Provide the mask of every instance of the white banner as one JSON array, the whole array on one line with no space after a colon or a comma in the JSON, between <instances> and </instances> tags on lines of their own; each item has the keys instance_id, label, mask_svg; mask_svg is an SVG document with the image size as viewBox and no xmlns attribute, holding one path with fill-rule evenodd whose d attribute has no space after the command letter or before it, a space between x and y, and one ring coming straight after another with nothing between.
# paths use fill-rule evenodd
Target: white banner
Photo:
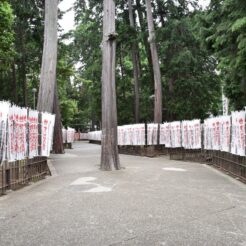
<instances>
[{"instance_id":1,"label":"white banner","mask_svg":"<svg viewBox=\"0 0 246 246\"><path fill-rule=\"evenodd\" d=\"M17 116L16 120L16 124L17 134L16 133L17 141L17 160L22 160L26 158L27 156L27 109L25 108L21 108L19 114L19 119Z\"/></svg>"},{"instance_id":2,"label":"white banner","mask_svg":"<svg viewBox=\"0 0 246 246\"><path fill-rule=\"evenodd\" d=\"M52 148L53 135L55 120L55 115L52 115L48 113L42 113L41 116L42 137L41 140L41 156L45 156L48 157Z\"/></svg>"},{"instance_id":3,"label":"white banner","mask_svg":"<svg viewBox=\"0 0 246 246\"><path fill-rule=\"evenodd\" d=\"M68 127L67 132L67 143L73 143L75 139L75 131L76 133L75 129L71 128Z\"/></svg>"},{"instance_id":4,"label":"white banner","mask_svg":"<svg viewBox=\"0 0 246 246\"><path fill-rule=\"evenodd\" d=\"M101 139L102 131L95 131L93 132L89 132L88 135L88 140L101 141Z\"/></svg>"},{"instance_id":5,"label":"white banner","mask_svg":"<svg viewBox=\"0 0 246 246\"><path fill-rule=\"evenodd\" d=\"M143 124L135 124L133 125L119 126L118 129L118 145L124 146L127 145L145 145L145 125Z\"/></svg>"},{"instance_id":6,"label":"white banner","mask_svg":"<svg viewBox=\"0 0 246 246\"><path fill-rule=\"evenodd\" d=\"M133 129L132 129L131 125L126 125L128 126L123 126L124 131L123 144L124 145L132 145L133 141L133 137L132 133Z\"/></svg>"},{"instance_id":7,"label":"white banner","mask_svg":"<svg viewBox=\"0 0 246 246\"><path fill-rule=\"evenodd\" d=\"M16 145L15 140L16 142L15 133L15 108L17 107L13 106L9 108L8 121L8 145L7 149L8 153L8 161L11 162L15 161L16 159Z\"/></svg>"},{"instance_id":8,"label":"white banner","mask_svg":"<svg viewBox=\"0 0 246 246\"><path fill-rule=\"evenodd\" d=\"M221 117L221 135L220 133L221 139L221 151L228 152L230 152L231 134L231 116L225 116Z\"/></svg>"},{"instance_id":9,"label":"white banner","mask_svg":"<svg viewBox=\"0 0 246 246\"><path fill-rule=\"evenodd\" d=\"M150 145L157 145L158 129L158 124L154 124L154 123L152 124L148 124L147 127L147 144Z\"/></svg>"},{"instance_id":10,"label":"white banner","mask_svg":"<svg viewBox=\"0 0 246 246\"><path fill-rule=\"evenodd\" d=\"M136 124L135 126L134 124L135 131L133 145L136 145L141 146L145 145L145 124Z\"/></svg>"},{"instance_id":11,"label":"white banner","mask_svg":"<svg viewBox=\"0 0 246 246\"><path fill-rule=\"evenodd\" d=\"M118 145L123 146L125 142L125 131L124 126L118 126Z\"/></svg>"},{"instance_id":12,"label":"white banner","mask_svg":"<svg viewBox=\"0 0 246 246\"><path fill-rule=\"evenodd\" d=\"M200 120L193 120L191 121L183 121L182 124L182 147L184 147L186 149L201 149L201 125Z\"/></svg>"},{"instance_id":13,"label":"white banner","mask_svg":"<svg viewBox=\"0 0 246 246\"><path fill-rule=\"evenodd\" d=\"M219 150L223 151L228 152L230 151L231 131L231 117L229 116L219 116L221 117L210 118L205 120L204 123L204 149L211 150Z\"/></svg>"},{"instance_id":14,"label":"white banner","mask_svg":"<svg viewBox=\"0 0 246 246\"><path fill-rule=\"evenodd\" d=\"M232 127L231 146L231 153L234 154L242 156L245 156L245 121L246 113L245 111L241 111L239 112L232 112Z\"/></svg>"},{"instance_id":15,"label":"white banner","mask_svg":"<svg viewBox=\"0 0 246 246\"><path fill-rule=\"evenodd\" d=\"M29 126L29 158L31 158L35 157L39 155L38 150L39 145L38 138L38 129L39 117L39 113L40 112L31 110L30 109L28 118Z\"/></svg>"},{"instance_id":16,"label":"white banner","mask_svg":"<svg viewBox=\"0 0 246 246\"><path fill-rule=\"evenodd\" d=\"M0 165L6 158L6 141L7 123L8 115L10 104L7 102L0 102Z\"/></svg>"},{"instance_id":17,"label":"white banner","mask_svg":"<svg viewBox=\"0 0 246 246\"><path fill-rule=\"evenodd\" d=\"M204 123L204 149L211 150L220 150L221 146L221 129L222 121L221 117L216 117L214 118L210 118L205 120Z\"/></svg>"},{"instance_id":18,"label":"white banner","mask_svg":"<svg viewBox=\"0 0 246 246\"><path fill-rule=\"evenodd\" d=\"M66 143L67 139L67 131L64 127L62 130L63 142L64 143Z\"/></svg>"},{"instance_id":19,"label":"white banner","mask_svg":"<svg viewBox=\"0 0 246 246\"><path fill-rule=\"evenodd\" d=\"M161 145L165 145L165 147L170 148L171 146L171 127L170 123L165 123L160 125L160 143Z\"/></svg>"},{"instance_id":20,"label":"white banner","mask_svg":"<svg viewBox=\"0 0 246 246\"><path fill-rule=\"evenodd\" d=\"M212 143L212 134L211 119L208 119L204 120L203 128L204 130L204 149L207 150L213 150Z\"/></svg>"},{"instance_id":21,"label":"white banner","mask_svg":"<svg viewBox=\"0 0 246 246\"><path fill-rule=\"evenodd\" d=\"M171 131L171 147L173 148L177 148L182 147L181 140L181 122L177 121L175 122L170 123Z\"/></svg>"},{"instance_id":22,"label":"white banner","mask_svg":"<svg viewBox=\"0 0 246 246\"><path fill-rule=\"evenodd\" d=\"M88 133L80 133L80 140L87 140L88 138Z\"/></svg>"},{"instance_id":23,"label":"white banner","mask_svg":"<svg viewBox=\"0 0 246 246\"><path fill-rule=\"evenodd\" d=\"M9 110L8 123L8 161L11 162L18 160L22 160L26 158L27 156L27 135L26 137L27 131L27 109L25 108L21 108L16 106L12 106Z\"/></svg>"}]
</instances>

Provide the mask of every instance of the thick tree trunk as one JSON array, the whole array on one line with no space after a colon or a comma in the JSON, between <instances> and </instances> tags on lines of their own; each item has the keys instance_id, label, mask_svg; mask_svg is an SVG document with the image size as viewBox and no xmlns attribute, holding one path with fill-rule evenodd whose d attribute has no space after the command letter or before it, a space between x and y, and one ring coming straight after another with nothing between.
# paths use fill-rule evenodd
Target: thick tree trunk
<instances>
[{"instance_id":1,"label":"thick tree trunk","mask_svg":"<svg viewBox=\"0 0 246 246\"><path fill-rule=\"evenodd\" d=\"M154 116L154 122L157 123L161 123L162 121L162 90L161 77L159 60L157 50L155 33L154 26L152 11L151 6L151 0L146 0L147 17L148 21L149 36L149 40L151 51L153 67L154 74L155 88L155 95Z\"/></svg>"},{"instance_id":2,"label":"thick tree trunk","mask_svg":"<svg viewBox=\"0 0 246 246\"><path fill-rule=\"evenodd\" d=\"M55 121L54 133L53 144L53 152L56 154L62 154L64 153L63 138L62 130L61 117L58 92L57 85L58 84L55 84L55 88L54 93L55 91L54 98L53 108L53 112L56 116Z\"/></svg>"},{"instance_id":3,"label":"thick tree trunk","mask_svg":"<svg viewBox=\"0 0 246 246\"><path fill-rule=\"evenodd\" d=\"M45 0L45 23L44 38L44 42L42 62L39 93L38 98L38 107L37 105L38 110L43 111L52 112L53 108L54 93L56 77L57 55L57 26L58 4L58 0Z\"/></svg>"},{"instance_id":4,"label":"thick tree trunk","mask_svg":"<svg viewBox=\"0 0 246 246\"><path fill-rule=\"evenodd\" d=\"M138 44L134 42L132 45L132 56L133 66L134 84L134 105L135 119L135 123L139 123L139 119L140 111L139 107L140 103L139 94L139 90L140 72L138 50ZM133 10L132 5L132 0L128 0L129 14L130 25L135 31L135 26Z\"/></svg>"},{"instance_id":5,"label":"thick tree trunk","mask_svg":"<svg viewBox=\"0 0 246 246\"><path fill-rule=\"evenodd\" d=\"M109 171L114 169L119 170L120 166L118 151L117 138L117 118L116 97L115 74L116 44L115 21L115 0L104 0L104 7L103 30L103 53L102 76L102 137L101 166L101 170L105 170Z\"/></svg>"}]
</instances>

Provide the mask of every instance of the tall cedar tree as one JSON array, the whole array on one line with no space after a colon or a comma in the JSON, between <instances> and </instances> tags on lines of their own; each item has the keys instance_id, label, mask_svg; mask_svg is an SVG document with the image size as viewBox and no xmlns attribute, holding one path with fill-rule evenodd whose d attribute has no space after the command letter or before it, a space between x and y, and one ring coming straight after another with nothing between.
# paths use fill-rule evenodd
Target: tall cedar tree
<instances>
[{"instance_id":1,"label":"tall cedar tree","mask_svg":"<svg viewBox=\"0 0 246 246\"><path fill-rule=\"evenodd\" d=\"M103 42L102 77L102 137L101 166L101 170L110 171L114 169L119 170L120 166L118 151L117 138L117 114L116 99L115 76L116 50L116 45L115 14L115 4L114 0L104 0L104 6L103 29Z\"/></svg>"},{"instance_id":2,"label":"tall cedar tree","mask_svg":"<svg viewBox=\"0 0 246 246\"><path fill-rule=\"evenodd\" d=\"M45 20L44 41L43 52L41 72L40 83L39 93L38 100L38 110L42 111L53 112L53 106L54 94L56 78L57 54L57 26L58 4L58 0L45 0Z\"/></svg>"},{"instance_id":3,"label":"tall cedar tree","mask_svg":"<svg viewBox=\"0 0 246 246\"><path fill-rule=\"evenodd\" d=\"M139 97L139 92L140 74L140 68L139 64L140 64L139 60L138 47L138 43L134 42L132 44L132 56L133 68L134 86L134 109L135 123L139 123L139 117L140 111L139 104L140 106ZM135 28L134 15L133 11L132 0L128 0L129 15L130 25L134 32L136 31Z\"/></svg>"},{"instance_id":4,"label":"tall cedar tree","mask_svg":"<svg viewBox=\"0 0 246 246\"><path fill-rule=\"evenodd\" d=\"M45 19L44 42L41 73L39 93L38 102L38 110L43 111L56 113L56 116L54 134L54 153L63 153L64 151L63 147L61 119L56 81L57 54L57 48L58 44L57 31L58 7L58 0L45 0Z\"/></svg>"},{"instance_id":5,"label":"tall cedar tree","mask_svg":"<svg viewBox=\"0 0 246 246\"><path fill-rule=\"evenodd\" d=\"M149 40L151 51L154 75L155 87L155 94L154 115L154 122L157 123L162 123L162 90L161 77L159 60L157 51L156 38L155 33L154 24L151 6L151 0L146 0L147 19L148 23L149 36Z\"/></svg>"}]
</instances>

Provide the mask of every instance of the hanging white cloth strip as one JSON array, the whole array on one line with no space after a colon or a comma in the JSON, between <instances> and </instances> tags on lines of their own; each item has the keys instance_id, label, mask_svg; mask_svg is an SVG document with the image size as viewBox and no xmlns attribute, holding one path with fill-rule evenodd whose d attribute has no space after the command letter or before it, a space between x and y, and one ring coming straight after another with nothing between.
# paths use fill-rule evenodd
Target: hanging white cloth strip
<instances>
[{"instance_id":1,"label":"hanging white cloth strip","mask_svg":"<svg viewBox=\"0 0 246 246\"><path fill-rule=\"evenodd\" d=\"M21 108L14 105L9 109L8 122L8 161L11 162L18 160L22 160L26 158L27 156L27 109L25 108Z\"/></svg>"},{"instance_id":2,"label":"hanging white cloth strip","mask_svg":"<svg viewBox=\"0 0 246 246\"><path fill-rule=\"evenodd\" d=\"M88 140L101 141L101 139L102 131L95 131L93 132L89 132L88 135Z\"/></svg>"},{"instance_id":3,"label":"hanging white cloth strip","mask_svg":"<svg viewBox=\"0 0 246 246\"><path fill-rule=\"evenodd\" d=\"M157 145L158 131L158 124L154 124L154 123L152 124L148 124L147 127L147 141L148 145Z\"/></svg>"},{"instance_id":4,"label":"hanging white cloth strip","mask_svg":"<svg viewBox=\"0 0 246 246\"><path fill-rule=\"evenodd\" d=\"M64 143L68 142L67 141L67 131L64 127L62 130L63 142Z\"/></svg>"},{"instance_id":5,"label":"hanging white cloth strip","mask_svg":"<svg viewBox=\"0 0 246 246\"><path fill-rule=\"evenodd\" d=\"M181 138L181 122L179 121L174 121L176 122L172 122L170 123L171 133L171 147L174 148L178 148L182 147Z\"/></svg>"},{"instance_id":6,"label":"hanging white cloth strip","mask_svg":"<svg viewBox=\"0 0 246 246\"><path fill-rule=\"evenodd\" d=\"M161 145L165 145L165 147L170 148L171 146L171 124L169 123L165 123L160 125L160 143Z\"/></svg>"},{"instance_id":7,"label":"hanging white cloth strip","mask_svg":"<svg viewBox=\"0 0 246 246\"><path fill-rule=\"evenodd\" d=\"M37 111L29 110L28 120L29 130L28 136L29 150L29 158L32 158L38 156L39 138L39 133L38 129L39 125L39 112Z\"/></svg>"},{"instance_id":8,"label":"hanging white cloth strip","mask_svg":"<svg viewBox=\"0 0 246 246\"><path fill-rule=\"evenodd\" d=\"M75 140L75 131L76 133L75 129L71 128L68 127L67 132L66 130L67 136L67 143L73 143Z\"/></svg>"},{"instance_id":9,"label":"hanging white cloth strip","mask_svg":"<svg viewBox=\"0 0 246 246\"><path fill-rule=\"evenodd\" d=\"M134 146L140 145L144 145L145 143L145 125L143 124L136 124L132 125L118 126L118 145L124 146L125 145L136 145Z\"/></svg>"},{"instance_id":10,"label":"hanging white cloth strip","mask_svg":"<svg viewBox=\"0 0 246 246\"><path fill-rule=\"evenodd\" d=\"M184 147L186 149L200 149L201 147L201 124L200 120L194 120L190 121L183 121L182 124L182 147Z\"/></svg>"},{"instance_id":11,"label":"hanging white cloth strip","mask_svg":"<svg viewBox=\"0 0 246 246\"><path fill-rule=\"evenodd\" d=\"M231 153L237 155L241 156L245 156L245 122L246 112L244 111L237 112L239 111L235 112L232 112L232 126L231 145Z\"/></svg>"},{"instance_id":12,"label":"hanging white cloth strip","mask_svg":"<svg viewBox=\"0 0 246 246\"><path fill-rule=\"evenodd\" d=\"M47 113L41 113L41 127L42 131L41 144L41 156L46 156L48 157L52 148L53 136L55 119L55 115L54 115Z\"/></svg>"},{"instance_id":13,"label":"hanging white cloth strip","mask_svg":"<svg viewBox=\"0 0 246 246\"><path fill-rule=\"evenodd\" d=\"M5 101L1 102L0 103L0 163L1 165L3 161L6 160L6 151L7 145L6 147L7 127L7 123L8 115L10 104L7 102L3 102Z\"/></svg>"}]
</instances>

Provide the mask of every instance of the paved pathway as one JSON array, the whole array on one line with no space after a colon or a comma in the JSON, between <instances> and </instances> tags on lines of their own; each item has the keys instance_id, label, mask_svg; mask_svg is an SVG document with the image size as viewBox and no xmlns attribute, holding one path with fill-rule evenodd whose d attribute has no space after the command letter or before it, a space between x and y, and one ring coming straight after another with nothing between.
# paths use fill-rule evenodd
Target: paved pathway
<instances>
[{"instance_id":1,"label":"paved pathway","mask_svg":"<svg viewBox=\"0 0 246 246\"><path fill-rule=\"evenodd\" d=\"M6 196L0 198L0 246L7 246L14 245L29 246L42 245L47 246L80 245L85 246L134 245L170 245L174 246L185 245L206 245L210 246L225 245L246 245L246 186L235 180L205 165L184 162L170 161L166 157L150 158L121 155L121 162L125 169L113 172L102 172L98 170L100 157L100 146L81 142L75 144L73 150L69 150L66 155L53 156L53 164L57 174L42 181L16 192L12 192Z\"/></svg>"}]
</instances>

